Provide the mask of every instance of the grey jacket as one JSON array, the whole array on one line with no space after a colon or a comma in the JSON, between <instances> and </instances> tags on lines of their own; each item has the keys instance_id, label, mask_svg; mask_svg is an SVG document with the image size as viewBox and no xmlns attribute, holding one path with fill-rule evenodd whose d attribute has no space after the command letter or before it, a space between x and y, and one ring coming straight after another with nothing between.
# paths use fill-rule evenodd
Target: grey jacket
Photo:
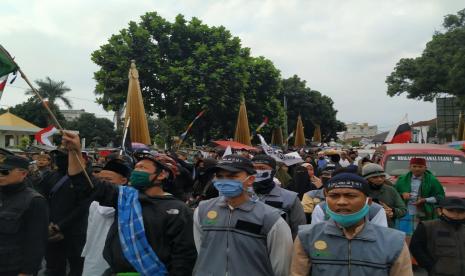
<instances>
[{"instance_id":1,"label":"grey jacket","mask_svg":"<svg viewBox=\"0 0 465 276\"><path fill-rule=\"evenodd\" d=\"M342 229L337 226L334 221L330 220L312 225L301 226L298 236L302 244L305 251L311 259L311 275L343 276L350 275L356 276L361 275L379 276L384 275L388 275L391 267L400 255L404 245L405 234L400 231L380 226L367 222L362 230L353 239L349 240L345 237Z\"/></svg>"},{"instance_id":2,"label":"grey jacket","mask_svg":"<svg viewBox=\"0 0 465 276\"><path fill-rule=\"evenodd\" d=\"M299 199L296 193L285 189L277 185L266 195L258 195L260 201L261 201L284 212L284 218L289 225L291 229L293 238L297 235L299 226L306 224L306 219L304 211Z\"/></svg>"},{"instance_id":3,"label":"grey jacket","mask_svg":"<svg viewBox=\"0 0 465 276\"><path fill-rule=\"evenodd\" d=\"M218 197L200 203L194 214L194 236L198 252L198 256L193 275L204 276L215 276L272 275L281 276L288 275L292 252L292 241L291 232L288 225L280 216L280 211L259 201L248 201L233 209L228 205L223 197Z\"/></svg>"}]
</instances>

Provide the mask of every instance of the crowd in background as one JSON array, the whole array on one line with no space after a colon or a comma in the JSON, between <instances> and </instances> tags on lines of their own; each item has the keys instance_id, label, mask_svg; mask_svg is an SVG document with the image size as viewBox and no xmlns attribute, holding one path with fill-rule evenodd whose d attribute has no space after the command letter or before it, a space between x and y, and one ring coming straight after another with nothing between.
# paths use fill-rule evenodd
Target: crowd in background
<instances>
[{"instance_id":1,"label":"crowd in background","mask_svg":"<svg viewBox=\"0 0 465 276\"><path fill-rule=\"evenodd\" d=\"M22 158L5 153L0 165L4 171L0 177L0 191L3 199L9 192L6 185L26 187L31 199L44 208L44 216L34 216L48 221L35 224L34 249L25 246L23 251L33 250L36 255L21 254L18 265L0 266L0 275L32 275L42 268L46 275L115 275L122 272L138 271L143 275L223 275L224 270L232 276L247 272L252 275L307 275L321 269L321 275L336 275L339 271L327 263L336 262L343 266L352 264L332 257L323 262L333 241L315 235L319 225L325 225L330 221L341 227L341 238L351 240L358 235L370 235L364 231L355 227L350 235L347 230L353 227L345 216L333 211L337 196L336 191L355 189L365 201L358 210L347 207L348 214L366 210L362 217L368 225L376 225L371 234L393 237L390 241L380 237L375 241L388 253L379 255L379 264L368 265L362 258L353 265L367 273L385 271L387 275L412 275L410 252L414 255L413 263L425 268L433 275L441 275L440 271L450 271L449 275L464 275L463 258L465 243L464 239L465 203L463 199L445 197L443 187L427 169L426 160L412 157L409 173L392 182L381 166L373 162L369 156L360 157L355 149L341 150L298 150L303 162L288 166L263 153L240 150L224 157L224 150L180 151L157 152L148 150L139 150L130 155L120 155L118 151L102 157L81 153L79 159L91 178L92 186L67 151L80 149L71 136L67 147L49 152L33 152ZM28 236L19 229L0 234L0 250L5 237L21 235ZM2 183L2 178L10 177L15 169L25 172L24 177ZM214 256L223 256L225 248L234 251L227 258L230 262L225 263ZM227 222L228 211L237 216L233 230ZM225 237L218 227L232 231L241 235ZM137 252L142 250L148 251L147 263ZM27 203L18 217L26 216L30 207ZM6 226L5 216L0 207L0 224ZM145 235L138 239L134 232L138 228ZM41 237L40 224L46 224L46 232ZM378 255L374 250L367 246L366 251ZM8 244L2 252L12 251ZM36 239L45 239L41 246ZM23 217L21 223L33 218ZM355 249L364 243L354 243ZM141 225L133 218L140 218ZM381 229L397 229L390 232ZM395 239L400 240L396 248Z\"/></svg>"}]
</instances>

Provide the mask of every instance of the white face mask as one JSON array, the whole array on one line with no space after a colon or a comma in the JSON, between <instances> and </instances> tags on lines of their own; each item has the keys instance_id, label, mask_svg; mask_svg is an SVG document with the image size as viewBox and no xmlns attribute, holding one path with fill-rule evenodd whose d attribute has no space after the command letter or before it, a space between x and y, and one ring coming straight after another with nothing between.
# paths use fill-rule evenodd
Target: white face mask
<instances>
[{"instance_id":1,"label":"white face mask","mask_svg":"<svg viewBox=\"0 0 465 276\"><path fill-rule=\"evenodd\" d=\"M256 170L257 174L256 172L255 178L255 182L259 182L270 179L272 176L272 170Z\"/></svg>"}]
</instances>

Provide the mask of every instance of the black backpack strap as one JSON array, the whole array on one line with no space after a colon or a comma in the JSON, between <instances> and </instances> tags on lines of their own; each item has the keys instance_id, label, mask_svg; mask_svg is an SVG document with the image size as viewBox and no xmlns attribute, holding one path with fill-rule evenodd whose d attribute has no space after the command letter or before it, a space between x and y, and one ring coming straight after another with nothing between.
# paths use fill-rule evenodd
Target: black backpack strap
<instances>
[{"instance_id":1,"label":"black backpack strap","mask_svg":"<svg viewBox=\"0 0 465 276\"><path fill-rule=\"evenodd\" d=\"M60 178L60 179L53 187L50 191L49 196L52 197L56 191L58 191L69 178L69 176L68 175L64 175L64 176Z\"/></svg>"}]
</instances>

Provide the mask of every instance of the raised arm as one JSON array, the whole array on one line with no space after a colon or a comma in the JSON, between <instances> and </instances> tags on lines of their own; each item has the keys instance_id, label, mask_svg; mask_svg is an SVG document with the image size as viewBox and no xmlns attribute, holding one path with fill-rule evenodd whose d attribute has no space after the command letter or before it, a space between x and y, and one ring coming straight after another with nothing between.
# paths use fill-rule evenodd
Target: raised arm
<instances>
[{"instance_id":1,"label":"raised arm","mask_svg":"<svg viewBox=\"0 0 465 276\"><path fill-rule=\"evenodd\" d=\"M62 143L69 152L68 157L68 174L71 176L76 175L83 171L83 169L80 164L86 164L82 156L81 149L80 137L76 134L64 131L62 138Z\"/></svg>"}]
</instances>

